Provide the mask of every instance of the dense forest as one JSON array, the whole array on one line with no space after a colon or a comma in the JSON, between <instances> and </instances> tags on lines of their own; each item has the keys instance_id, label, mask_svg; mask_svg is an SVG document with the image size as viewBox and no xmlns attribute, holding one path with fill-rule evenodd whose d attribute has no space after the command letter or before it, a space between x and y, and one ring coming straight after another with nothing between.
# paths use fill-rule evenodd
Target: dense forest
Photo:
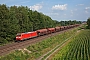
<instances>
[{"instance_id":1,"label":"dense forest","mask_svg":"<svg viewBox=\"0 0 90 60\"><path fill-rule=\"evenodd\" d=\"M35 11L29 10L31 9L26 6L13 6L9 7L4 4L3 4L1 5L0 6L0 45L3 44L8 43L6 42L14 41L15 35L18 33L23 32L34 31L39 29L51 27L59 26L62 25L60 26L65 25L69 25L78 23L82 23L80 21L72 20L74 21L68 20L70 21L60 21L60 22L56 20L52 20L49 16L45 15L42 13Z\"/></svg>"}]
</instances>

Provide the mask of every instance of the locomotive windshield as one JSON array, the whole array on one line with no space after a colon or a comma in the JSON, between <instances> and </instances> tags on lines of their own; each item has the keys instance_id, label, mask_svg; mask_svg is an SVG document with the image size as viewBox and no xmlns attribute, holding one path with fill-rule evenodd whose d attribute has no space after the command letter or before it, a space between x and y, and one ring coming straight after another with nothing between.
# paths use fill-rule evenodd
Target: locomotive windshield
<instances>
[{"instance_id":1,"label":"locomotive windshield","mask_svg":"<svg viewBox=\"0 0 90 60\"><path fill-rule=\"evenodd\" d=\"M16 36L21 36L21 34L17 34Z\"/></svg>"}]
</instances>

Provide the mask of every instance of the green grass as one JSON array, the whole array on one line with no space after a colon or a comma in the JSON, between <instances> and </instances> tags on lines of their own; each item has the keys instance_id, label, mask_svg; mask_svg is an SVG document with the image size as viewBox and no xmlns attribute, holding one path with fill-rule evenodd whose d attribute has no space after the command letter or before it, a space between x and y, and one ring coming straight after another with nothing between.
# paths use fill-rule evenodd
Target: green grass
<instances>
[{"instance_id":1,"label":"green grass","mask_svg":"<svg viewBox=\"0 0 90 60\"><path fill-rule=\"evenodd\" d=\"M53 60L90 60L90 30L86 29L87 30L81 30L80 34L73 38L71 42L69 44L62 48L62 50L60 50L57 54L56 53L52 59Z\"/></svg>"},{"instance_id":2,"label":"green grass","mask_svg":"<svg viewBox=\"0 0 90 60\"><path fill-rule=\"evenodd\" d=\"M35 59L40 57L42 55L46 53L52 49L56 46L64 41L71 36L72 36L73 33L74 35L77 30L78 29L72 29L74 30L71 30L67 32L65 32L56 36L48 38L40 42L33 44L26 48L27 49L32 52L30 53L26 52L28 51L21 50L17 50L13 52L12 52L9 54L5 56L0 57L0 60L24 60L28 59L31 60L35 60Z\"/></svg>"}]
</instances>

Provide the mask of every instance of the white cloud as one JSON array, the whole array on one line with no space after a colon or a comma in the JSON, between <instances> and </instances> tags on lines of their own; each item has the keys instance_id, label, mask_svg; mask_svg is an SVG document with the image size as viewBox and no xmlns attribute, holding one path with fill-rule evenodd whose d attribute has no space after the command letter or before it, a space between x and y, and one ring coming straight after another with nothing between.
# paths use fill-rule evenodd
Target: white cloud
<instances>
[{"instance_id":1,"label":"white cloud","mask_svg":"<svg viewBox=\"0 0 90 60\"><path fill-rule=\"evenodd\" d=\"M56 13L50 12L52 13L45 13L48 15L52 15L50 16L54 15L52 16L58 16L59 14L60 13Z\"/></svg>"},{"instance_id":2,"label":"white cloud","mask_svg":"<svg viewBox=\"0 0 90 60\"><path fill-rule=\"evenodd\" d=\"M90 10L90 7L85 7L85 13L88 14L89 14Z\"/></svg>"},{"instance_id":3,"label":"white cloud","mask_svg":"<svg viewBox=\"0 0 90 60\"><path fill-rule=\"evenodd\" d=\"M61 5L57 4L59 5L55 5L51 8L54 10L66 10L67 8L67 4Z\"/></svg>"},{"instance_id":4,"label":"white cloud","mask_svg":"<svg viewBox=\"0 0 90 60\"><path fill-rule=\"evenodd\" d=\"M87 10L90 9L90 7L86 7L85 9Z\"/></svg>"},{"instance_id":5,"label":"white cloud","mask_svg":"<svg viewBox=\"0 0 90 60\"><path fill-rule=\"evenodd\" d=\"M74 10L70 10L70 12L72 15L76 13L78 10L79 9L72 9Z\"/></svg>"},{"instance_id":6,"label":"white cloud","mask_svg":"<svg viewBox=\"0 0 90 60\"><path fill-rule=\"evenodd\" d=\"M18 7L22 5L14 5Z\"/></svg>"},{"instance_id":7,"label":"white cloud","mask_svg":"<svg viewBox=\"0 0 90 60\"><path fill-rule=\"evenodd\" d=\"M77 4L79 5L75 5L78 6L83 6L85 4Z\"/></svg>"},{"instance_id":8,"label":"white cloud","mask_svg":"<svg viewBox=\"0 0 90 60\"><path fill-rule=\"evenodd\" d=\"M79 4L81 6L85 4Z\"/></svg>"},{"instance_id":9,"label":"white cloud","mask_svg":"<svg viewBox=\"0 0 90 60\"><path fill-rule=\"evenodd\" d=\"M42 5L38 4L28 7L32 10L37 10L37 11L41 9L42 7Z\"/></svg>"}]
</instances>

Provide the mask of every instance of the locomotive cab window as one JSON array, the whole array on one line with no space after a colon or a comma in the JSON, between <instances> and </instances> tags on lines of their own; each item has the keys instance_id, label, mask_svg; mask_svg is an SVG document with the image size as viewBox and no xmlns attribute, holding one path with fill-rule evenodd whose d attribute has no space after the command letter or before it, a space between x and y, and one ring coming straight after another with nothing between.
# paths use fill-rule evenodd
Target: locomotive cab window
<instances>
[{"instance_id":1,"label":"locomotive cab window","mask_svg":"<svg viewBox=\"0 0 90 60\"><path fill-rule=\"evenodd\" d=\"M21 36L21 34L17 34L17 36Z\"/></svg>"}]
</instances>

